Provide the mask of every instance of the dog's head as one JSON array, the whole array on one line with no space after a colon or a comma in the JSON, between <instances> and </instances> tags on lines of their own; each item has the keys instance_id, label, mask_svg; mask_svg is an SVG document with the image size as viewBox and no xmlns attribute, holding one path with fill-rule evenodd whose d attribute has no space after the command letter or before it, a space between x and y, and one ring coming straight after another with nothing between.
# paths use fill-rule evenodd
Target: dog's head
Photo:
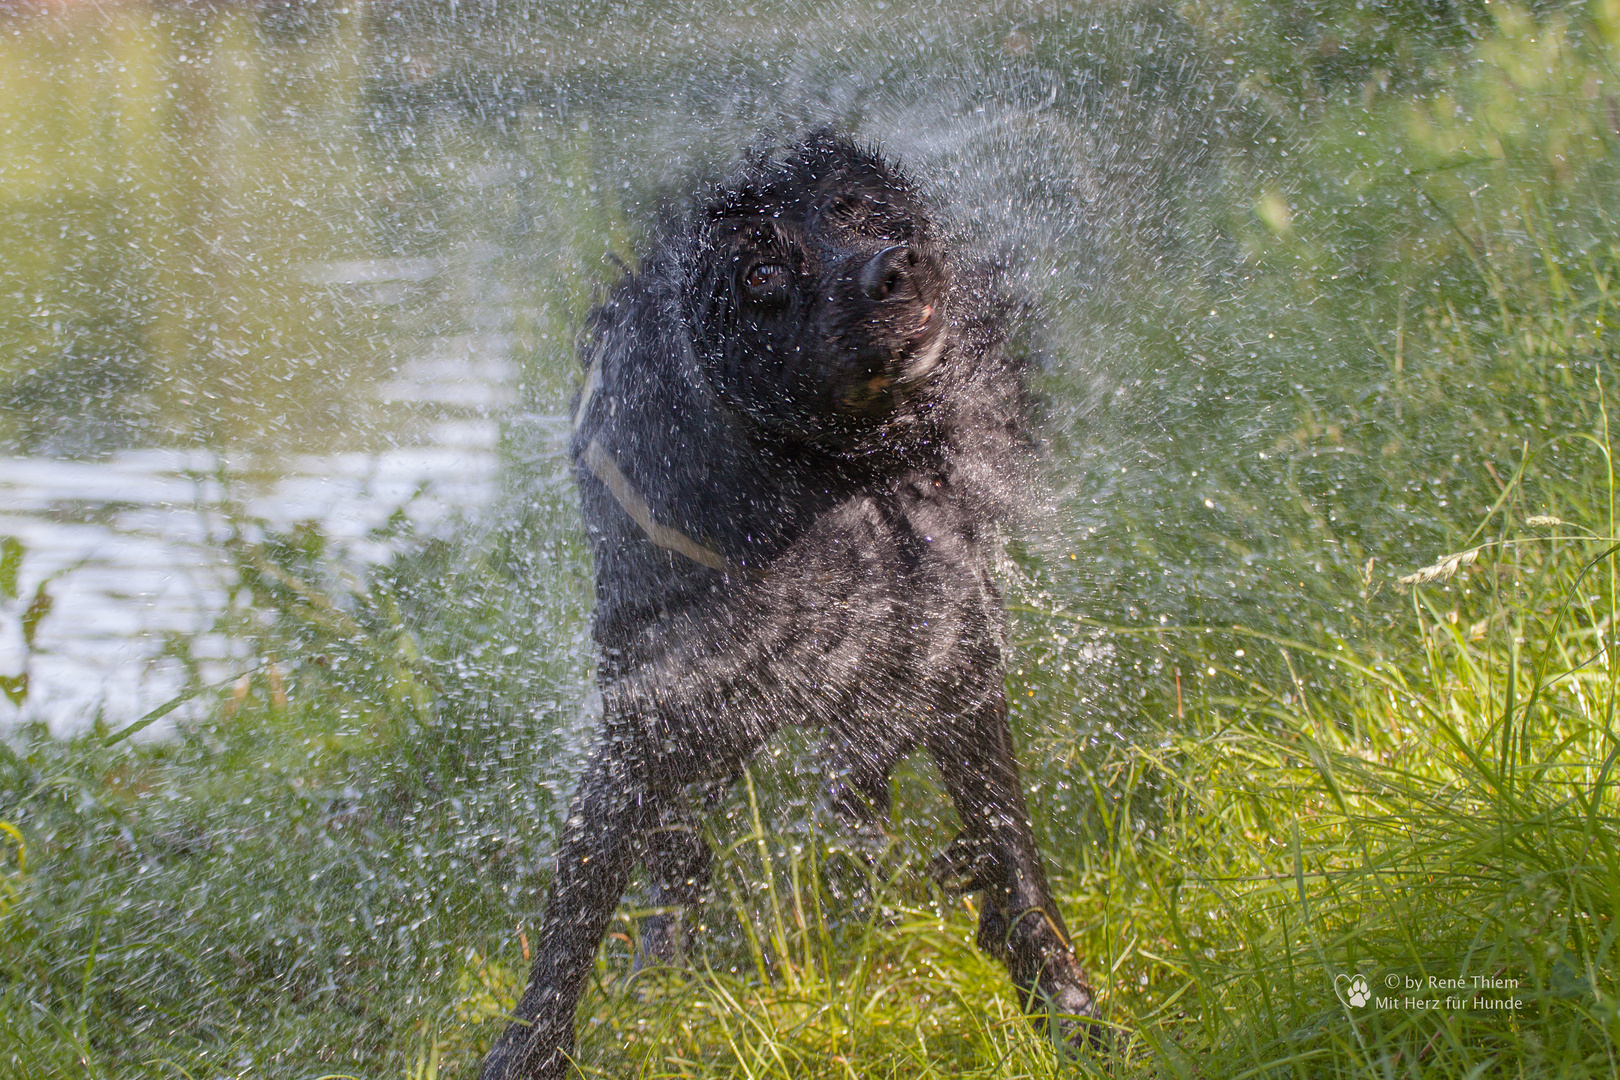
<instances>
[{"instance_id":1,"label":"dog's head","mask_svg":"<svg viewBox=\"0 0 1620 1080\"><path fill-rule=\"evenodd\" d=\"M848 141L821 132L785 150L759 156L715 192L706 209L696 252L687 318L703 373L724 401L763 426L786 436L833 443L882 422L921 389L946 350L948 271L944 249L917 191L895 166Z\"/></svg>"}]
</instances>

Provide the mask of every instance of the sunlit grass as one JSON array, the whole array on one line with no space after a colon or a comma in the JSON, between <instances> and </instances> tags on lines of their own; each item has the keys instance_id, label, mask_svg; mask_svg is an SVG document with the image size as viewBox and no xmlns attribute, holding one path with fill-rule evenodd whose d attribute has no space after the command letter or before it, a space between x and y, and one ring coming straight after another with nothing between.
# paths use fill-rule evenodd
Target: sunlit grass
<instances>
[{"instance_id":1,"label":"sunlit grass","mask_svg":"<svg viewBox=\"0 0 1620 1080\"><path fill-rule=\"evenodd\" d=\"M865 915L829 929L827 891L817 871L832 840L766 836L757 817L724 850L715 923L733 926L729 967L711 950L680 971L626 978L630 912L582 1014L581 1070L585 1076L700 1077L1409 1075L1613 1076L1619 1068L1615 953L1620 907L1614 665L1601 644L1613 610L1608 571L1614 545L1602 529L1523 537L1461 570L1471 589L1457 613L1441 612L1423 585L1413 589L1409 639L1374 653L1240 630L1249 647L1333 659L1340 677L1316 693L1288 683L1205 700L1178 723L1090 765L1084 780L1107 790L1094 805L1129 814L1136 783L1157 779L1150 826L1103 820L1090 826L1119 841L1065 867L1067 917L1104 990L1105 1019L1117 1034L1115 1054L1077 1056L1051 1045L1023 1020L1005 974L972 947L972 904L937 894L906 869L872 881ZM467 1010L456 1041L475 1049L519 987L520 966L478 958ZM1334 994L1357 972L1369 979L1374 1001L1355 1008ZM1170 638L1199 633L1196 627L1156 631Z\"/></svg>"}]
</instances>

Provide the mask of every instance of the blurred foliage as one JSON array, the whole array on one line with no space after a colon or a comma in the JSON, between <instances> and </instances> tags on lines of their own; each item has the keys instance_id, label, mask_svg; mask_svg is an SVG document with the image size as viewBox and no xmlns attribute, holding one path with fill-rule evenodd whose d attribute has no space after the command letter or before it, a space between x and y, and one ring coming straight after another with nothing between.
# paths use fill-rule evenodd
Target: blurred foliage
<instances>
[{"instance_id":1,"label":"blurred foliage","mask_svg":"<svg viewBox=\"0 0 1620 1080\"><path fill-rule=\"evenodd\" d=\"M1396 632L1407 617L1394 579L1461 545L1532 451L1528 505L1550 503L1549 480L1589 470L1579 439L1602 426L1596 381L1614 366L1609 293L1616 261L1615 134L1606 126L1615 52L1602 21L1579 7L1531 15L1495 4L1504 14L1481 30L1478 45L1449 55L1444 91L1408 85L1317 99L1271 142L1230 149L1204 208L1206 254L1136 273L1123 288L1056 312L1057 333L1095 342L1089 352L1112 378L1086 408L1057 413L1050 428L1059 505L1052 533L1033 544L1025 606L1047 614L1025 637L1049 642L1074 671L1073 697L1037 686L1030 729L1050 729L1054 714L1079 718L1084 738L1128 735L1150 675L1161 687L1179 664L1165 649L1090 634L1051 612L1102 614L1115 623L1289 626L1329 640L1376 640ZM1270 8L1234 6L1212 30L1215 43L1275 52ZM1055 401L1075 394L1072 372L1057 367L1043 388ZM1503 89L1532 54L1541 80L1506 95ZM1523 114L1513 123L1490 112L1515 100ZM1267 679L1294 677L1278 665Z\"/></svg>"},{"instance_id":2,"label":"blurred foliage","mask_svg":"<svg viewBox=\"0 0 1620 1080\"><path fill-rule=\"evenodd\" d=\"M585 592L574 528L545 516L563 508L537 501L527 521L479 545L474 564L441 541L413 541L400 518L384 528L402 553L365 581L343 575L314 527L279 535L241 517L227 549L237 558L242 604L230 631L250 642L257 663L222 689L207 722L182 724L174 741L134 744L100 726L65 742L31 729L0 745L0 822L26 842L43 875L6 874L1 914L8 1036L0 1037L0 1073L42 1077L73 1062L97 1075L162 1068L169 1057L222 1071L301 1070L309 1064L386 1051L400 1005L430 970L455 970L461 951L533 904L528 877L549 833L551 792L539 782L558 775L558 711L577 712L578 700L546 700L538 688L582 688L578 661ZM573 593L571 622L534 620L538 588L553 619L565 589ZM500 663L465 663L484 649L506 658ZM114 1027L129 1038L103 1040Z\"/></svg>"}]
</instances>

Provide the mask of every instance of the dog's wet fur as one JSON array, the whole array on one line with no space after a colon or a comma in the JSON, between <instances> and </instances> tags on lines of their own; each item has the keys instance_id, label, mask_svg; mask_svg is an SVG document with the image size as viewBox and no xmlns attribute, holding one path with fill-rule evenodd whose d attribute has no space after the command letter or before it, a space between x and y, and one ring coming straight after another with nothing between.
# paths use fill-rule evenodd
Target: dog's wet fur
<instances>
[{"instance_id":1,"label":"dog's wet fur","mask_svg":"<svg viewBox=\"0 0 1620 1080\"><path fill-rule=\"evenodd\" d=\"M1032 461L1022 363L1006 351L1006 305L989 273L948 252L917 188L881 155L825 131L748 157L727 180L707 186L590 318L582 359L588 367L572 444L595 569L604 715L601 736L568 812L527 989L483 1066L483 1080L564 1076L570 1067L575 1005L636 860L646 863L659 904L690 905L702 898L711 859L687 801L694 784L726 781L783 725L815 725L826 733L830 803L855 826L879 830L889 811L889 771L920 746L933 755L963 827L931 869L954 887L982 893L979 946L1004 961L1033 1014L1080 1038L1095 1001L1051 895L1033 838L1011 748L1004 680L1005 613L991 570L996 529L1015 517ZM643 928L643 952L670 949L670 926L656 919Z\"/></svg>"}]
</instances>

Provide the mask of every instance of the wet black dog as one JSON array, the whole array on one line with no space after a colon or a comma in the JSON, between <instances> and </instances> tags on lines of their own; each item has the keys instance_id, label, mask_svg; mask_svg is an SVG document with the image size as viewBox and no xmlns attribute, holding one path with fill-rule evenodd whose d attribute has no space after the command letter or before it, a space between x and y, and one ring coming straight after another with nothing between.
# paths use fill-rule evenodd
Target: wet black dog
<instances>
[{"instance_id":1,"label":"wet black dog","mask_svg":"<svg viewBox=\"0 0 1620 1080\"><path fill-rule=\"evenodd\" d=\"M637 858L645 860L662 902L695 903L707 880L709 855L685 802L689 784L731 776L782 725L817 725L828 734L832 804L845 816L874 825L888 814L890 769L921 745L937 760L963 831L934 864L938 874L983 895L979 946L1004 960L1033 1013L1085 1017L1094 1003L1036 852L1010 744L1003 669L1004 607L990 572L994 528L1012 514L1030 457L1021 366L1004 354L1004 309L986 275L953 264L912 184L877 155L820 133L786 149L757 155L711 191L593 315L572 445L596 567L604 732L570 809L527 991L483 1066L484 1080L565 1074L577 999ZM656 951L663 928L654 923L643 936Z\"/></svg>"}]
</instances>

